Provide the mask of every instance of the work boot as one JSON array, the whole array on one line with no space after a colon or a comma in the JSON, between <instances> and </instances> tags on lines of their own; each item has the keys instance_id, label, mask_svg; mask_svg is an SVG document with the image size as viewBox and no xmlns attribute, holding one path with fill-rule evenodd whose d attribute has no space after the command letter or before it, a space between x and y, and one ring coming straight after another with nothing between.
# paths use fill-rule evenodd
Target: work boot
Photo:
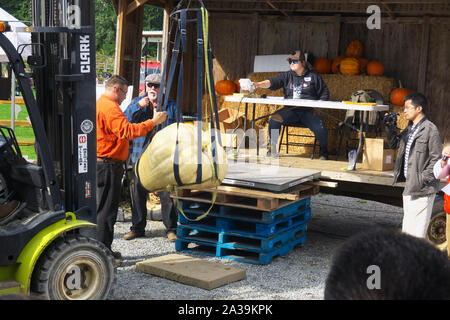
<instances>
[{"instance_id":1,"label":"work boot","mask_svg":"<svg viewBox=\"0 0 450 320\"><path fill-rule=\"evenodd\" d=\"M169 232L167 235L168 240L171 242L172 242L176 241L177 237L175 233L173 232Z\"/></svg>"},{"instance_id":2,"label":"work boot","mask_svg":"<svg viewBox=\"0 0 450 320\"><path fill-rule=\"evenodd\" d=\"M319 160L328 160L328 152L325 148L325 150L321 148L320 147L319 156Z\"/></svg>"},{"instance_id":3,"label":"work boot","mask_svg":"<svg viewBox=\"0 0 450 320\"><path fill-rule=\"evenodd\" d=\"M20 202L16 200L11 200L10 202L6 203L0 205L0 224L6 223L7 221L11 220L14 214L17 213L17 209L19 208L20 204Z\"/></svg>"},{"instance_id":4,"label":"work boot","mask_svg":"<svg viewBox=\"0 0 450 320\"><path fill-rule=\"evenodd\" d=\"M120 266L121 262L121 260L122 256L120 252L116 251L111 251L114 258L114 266L116 267Z\"/></svg>"},{"instance_id":5,"label":"work boot","mask_svg":"<svg viewBox=\"0 0 450 320\"><path fill-rule=\"evenodd\" d=\"M136 238L143 237L145 237L145 234L143 233L137 233L133 231L131 231L129 232L123 236L123 239L126 240L132 240Z\"/></svg>"}]
</instances>

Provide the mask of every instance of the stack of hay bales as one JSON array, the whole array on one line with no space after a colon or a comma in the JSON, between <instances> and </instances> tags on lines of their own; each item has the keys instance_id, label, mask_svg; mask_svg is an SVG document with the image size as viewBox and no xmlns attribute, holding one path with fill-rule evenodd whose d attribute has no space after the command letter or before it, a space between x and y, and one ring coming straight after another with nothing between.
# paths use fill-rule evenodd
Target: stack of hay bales
<instances>
[{"instance_id":1,"label":"stack of hay bales","mask_svg":"<svg viewBox=\"0 0 450 320\"><path fill-rule=\"evenodd\" d=\"M389 97L390 93L395 86L395 81L393 78L369 76L365 75L356 75L322 74L321 76L329 89L331 101L339 101L350 100L352 93L362 89L372 89L378 91L383 97L386 104L389 102ZM336 153L339 136L337 131L340 121L344 120L346 111L342 110L325 109L324 119L328 130L328 147L330 155ZM260 104L256 104L255 118L271 114L283 106ZM251 73L246 77L255 82L265 80L278 74L278 72L261 72L259 73ZM218 96L218 102L219 108L227 108L233 110L240 108L240 111L244 111L245 105L232 102L227 102L223 101L223 97ZM311 155L312 147L289 146L289 152L301 154ZM268 89L256 89L257 94L265 94L269 96L283 96L283 89L273 91ZM303 143L313 143L312 138L298 137L291 136L289 141ZM299 128L289 128L290 132L300 134L313 135L309 129ZM267 129L269 118L265 118L256 122L256 129L261 128ZM253 107L249 105L248 114L248 119L252 119L253 113ZM358 132L353 132L351 138L356 139L358 136ZM351 146L357 146L357 141L351 141ZM341 148L340 154L344 154L345 148ZM285 149L283 145L282 151Z\"/></svg>"}]
</instances>

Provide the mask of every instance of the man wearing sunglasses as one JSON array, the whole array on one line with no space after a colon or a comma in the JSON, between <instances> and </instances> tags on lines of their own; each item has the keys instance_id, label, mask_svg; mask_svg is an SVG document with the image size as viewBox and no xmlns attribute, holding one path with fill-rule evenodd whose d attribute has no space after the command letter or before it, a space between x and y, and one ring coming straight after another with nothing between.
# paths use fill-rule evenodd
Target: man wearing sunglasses
<instances>
[{"instance_id":1,"label":"man wearing sunglasses","mask_svg":"<svg viewBox=\"0 0 450 320\"><path fill-rule=\"evenodd\" d=\"M132 100L128 107L124 112L131 123L139 123L151 118L156 107L162 78L160 74L149 74L145 80L145 92L138 97ZM129 232L123 236L124 240L131 240L140 237L145 237L145 231L147 216L147 207L146 207L148 192L145 188L144 189L135 175L133 170L133 175L131 183L132 217L132 225ZM163 222L168 240L172 242L176 240L177 218L177 213L169 192L163 191L156 194L160 197L161 207L161 211ZM154 134L159 127L157 128L144 137L137 138L132 141L132 151L130 154L130 161L134 166L150 141ZM168 100L167 110L163 113L167 113L167 119L163 125L163 127L175 122L176 106L175 102Z\"/></svg>"},{"instance_id":2,"label":"man wearing sunglasses","mask_svg":"<svg viewBox=\"0 0 450 320\"><path fill-rule=\"evenodd\" d=\"M291 70L263 81L254 83L255 88L268 88L271 90L276 90L283 88L285 99L296 99L325 100L329 100L329 91L325 83L320 75L312 70L312 66L306 61L305 56L301 51L297 50L290 55L287 59ZM271 147L267 153L272 156L277 149L277 141L272 141L271 137L274 130L280 130L282 125L289 125L301 123L308 127L312 131L319 142L320 146L320 152L319 156L321 160L328 160L328 154L327 146L328 134L326 126L322 116L316 111L309 107L301 107L285 106L271 116L269 123L269 137Z\"/></svg>"}]
</instances>

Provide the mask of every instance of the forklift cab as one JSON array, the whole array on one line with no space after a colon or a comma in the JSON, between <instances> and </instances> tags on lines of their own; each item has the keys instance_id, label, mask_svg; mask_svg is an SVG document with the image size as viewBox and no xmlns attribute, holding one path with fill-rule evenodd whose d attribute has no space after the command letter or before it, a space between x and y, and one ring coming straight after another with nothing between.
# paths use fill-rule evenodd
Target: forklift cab
<instances>
[{"instance_id":1,"label":"forklift cab","mask_svg":"<svg viewBox=\"0 0 450 320\"><path fill-rule=\"evenodd\" d=\"M31 4L32 14L32 42L33 56L27 60L28 68L17 50L3 33L8 31L8 24L0 21L0 46L6 53L22 94L34 132L37 163L31 163L24 159L12 129L0 126L0 205L14 201L14 211L8 219L0 220L0 294L16 293L41 295L48 299L104 299L108 297L114 278L114 259L109 249L95 239L96 203L96 132L95 128L96 96L94 2L87 0L74 1L32 0ZM76 4L78 14L76 26L68 25L57 12L67 12ZM30 78L34 82L35 95L30 84Z\"/></svg>"}]
</instances>

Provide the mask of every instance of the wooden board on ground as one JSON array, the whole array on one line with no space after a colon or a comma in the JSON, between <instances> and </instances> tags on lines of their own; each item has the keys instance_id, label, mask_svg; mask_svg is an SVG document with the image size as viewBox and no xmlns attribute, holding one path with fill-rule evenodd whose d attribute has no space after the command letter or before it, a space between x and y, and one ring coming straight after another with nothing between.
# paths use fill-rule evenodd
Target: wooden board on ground
<instances>
[{"instance_id":1,"label":"wooden board on ground","mask_svg":"<svg viewBox=\"0 0 450 320\"><path fill-rule=\"evenodd\" d=\"M253 189L222 185L218 187L215 204L231 206L243 208L260 210L265 211L272 211L303 199L311 197L319 192L319 186L307 184L296 185L289 193L279 193L264 191ZM208 189L194 190L184 189L178 191L178 199L183 200L211 203L215 189ZM171 193L172 199L177 197L175 193Z\"/></svg>"},{"instance_id":2,"label":"wooden board on ground","mask_svg":"<svg viewBox=\"0 0 450 320\"><path fill-rule=\"evenodd\" d=\"M233 267L219 263L215 263L184 255L174 254L162 256L136 263L136 270L174 281L208 290L223 286L227 284L241 280L246 278L246 270Z\"/></svg>"}]
</instances>

